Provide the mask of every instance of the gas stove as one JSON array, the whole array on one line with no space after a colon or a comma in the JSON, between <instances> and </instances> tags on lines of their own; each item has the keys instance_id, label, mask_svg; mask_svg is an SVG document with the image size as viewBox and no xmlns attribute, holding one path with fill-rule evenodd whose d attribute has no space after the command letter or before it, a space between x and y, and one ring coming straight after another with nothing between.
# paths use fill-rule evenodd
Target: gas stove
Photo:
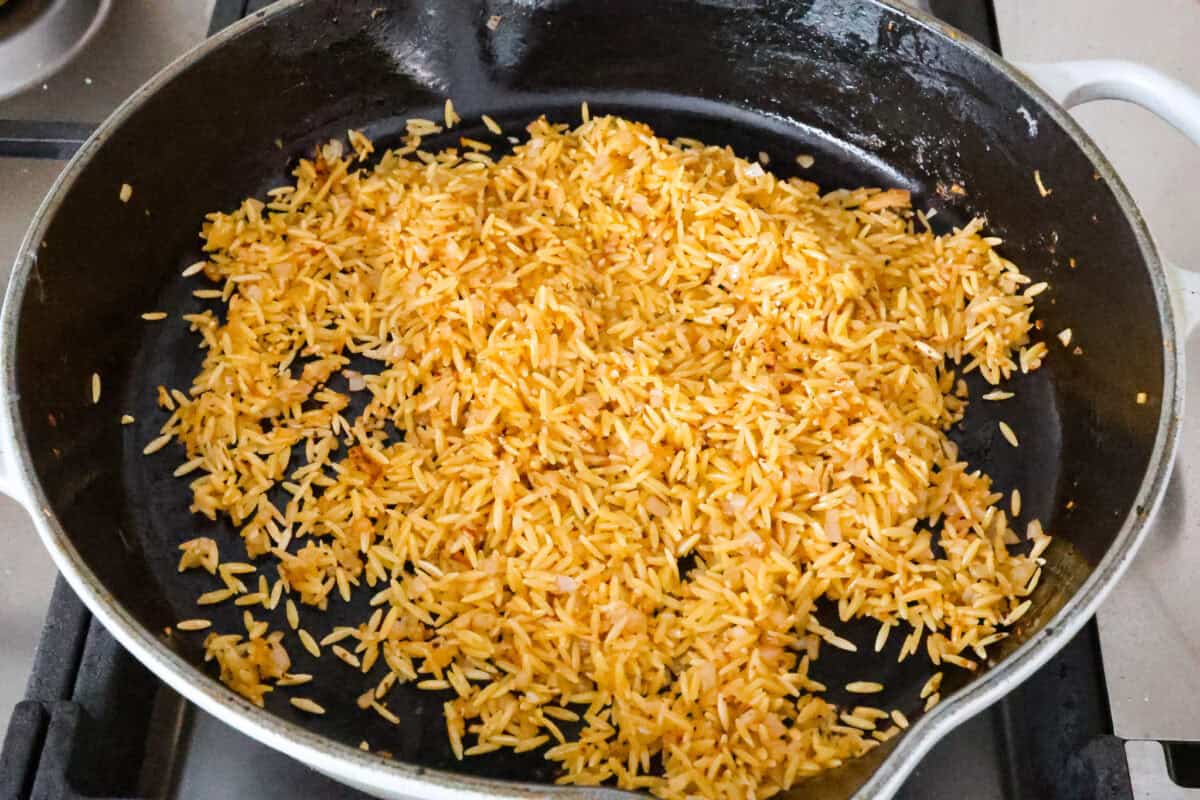
<instances>
[{"instance_id":1,"label":"gas stove","mask_svg":"<svg viewBox=\"0 0 1200 800\"><path fill-rule=\"evenodd\" d=\"M961 798L969 785L971 798L1153 798L1183 796L1187 787L1200 787L1200 751L1184 743L1200 734L1200 671L1179 668L1196 660L1200 624L1177 599L1187 594L1186 571L1200 545L1183 534L1196 523L1184 499L1200 491L1200 470L1189 468L1187 443L1200 440L1200 417L1184 426L1184 449L1154 535L1130 574L1099 613L1062 652L1013 693L935 745L898 795L904 798ZM113 640L55 573L18 506L0 501L0 563L11 565L0 585L0 628L7 645L0 657L0 729L8 728L0 758L0 798L221 798L364 797L253 741L189 704L149 673ZM9 266L37 205L67 160L98 122L157 69L210 34L267 4L259 0L121 0L92 0L87 24L76 20L39 67L22 77L33 86L0 103L0 263ZM1000 45L991 0L947 0L920 4L998 51ZM26 32L32 18L64 3L47 0L11 0L0 13L0 97L4 96L4 52L21 13ZM1187 393L1200 398L1200 365L1195 366ZM67 58L80 51L67 67L43 78L58 58ZM1186 299L1200 311L1200 296Z\"/></svg>"}]
</instances>

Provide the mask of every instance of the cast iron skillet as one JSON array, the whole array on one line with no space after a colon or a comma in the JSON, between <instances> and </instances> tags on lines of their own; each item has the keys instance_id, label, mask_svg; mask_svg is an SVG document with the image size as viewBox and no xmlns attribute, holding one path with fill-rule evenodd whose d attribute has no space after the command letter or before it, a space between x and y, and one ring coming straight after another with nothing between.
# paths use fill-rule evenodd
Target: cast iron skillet
<instances>
[{"instance_id":1,"label":"cast iron skillet","mask_svg":"<svg viewBox=\"0 0 1200 800\"><path fill-rule=\"evenodd\" d=\"M260 711L225 689L199 664L201 634L163 635L164 626L196 615L195 596L212 586L205 575L176 575L177 543L199 534L216 537L229 559L240 555L232 526L189 515L186 481L170 477L181 453L140 454L165 417L154 403L154 386L188 387L202 355L178 316L204 307L179 270L201 257L197 235L204 214L283 183L294 163L318 143L359 127L384 146L395 143L407 117L436 116L449 95L466 121L454 134L491 139L477 119L486 112L514 133L539 114L576 123L580 104L649 122L660 133L731 145L744 156L769 153L771 170L795 175L797 153L816 157L804 176L830 188L868 184L908 188L942 231L983 213L1007 256L1053 288L1037 301L1052 354L1043 370L1010 382L1017 397L1004 403L975 403L954 436L971 466L987 470L999 490L1021 489L1024 521L1038 517L1057 536L1032 611L983 674L948 673L943 704L886 746L803 787L812 797L889 792L941 734L1027 676L1082 624L1128 560L1165 482L1179 411L1173 325L1160 266L1139 215L1107 164L1062 110L988 51L931 21L878 1L525 0L293 0L278 4L203 44L141 89L86 144L47 199L26 241L9 290L3 320L4 421L15 438L8 489L25 500L61 570L114 635L169 684L225 721L339 779L388 796L523 796L556 775L540 754L495 753L457 763L448 750L438 694L401 689L393 701L404 721L397 729L353 706L360 685L335 658L314 662L296 646L294 669L317 675L305 692L331 711L316 719L291 708L281 690ZM918 690L932 670L921 657L896 665L897 635L883 655L870 655L873 625L846 627L864 655L821 658L817 674L837 686L840 671L867 662L889 689L877 702L920 718ZM212 608L218 630L240 630L240 608ZM335 605L318 626L363 619L362 609ZM1020 435L1020 449L1006 446L995 425L1002 415ZM1073 355L1051 337L1070 326L1083 354ZM393 762L355 749L362 738L396 755ZM138 318L146 310L166 310L173 321L149 324ZM91 403L91 373L104 379L100 403ZM1037 169L1053 193L1042 197L1033 178ZM124 182L134 187L128 204L117 197Z\"/></svg>"}]
</instances>

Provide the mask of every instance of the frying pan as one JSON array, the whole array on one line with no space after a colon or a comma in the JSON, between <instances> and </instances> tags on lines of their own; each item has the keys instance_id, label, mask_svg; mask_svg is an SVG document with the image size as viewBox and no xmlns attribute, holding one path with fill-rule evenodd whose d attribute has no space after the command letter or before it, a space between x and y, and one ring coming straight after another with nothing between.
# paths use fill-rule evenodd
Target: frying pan
<instances>
[{"instance_id":1,"label":"frying pan","mask_svg":"<svg viewBox=\"0 0 1200 800\"><path fill-rule=\"evenodd\" d=\"M892 792L938 737L1028 676L1082 625L1131 559L1166 484L1181 412L1177 327L1163 269L1140 215L1109 165L1060 105L988 50L926 17L878 0L661 0L650 5L632 0L289 0L231 27L166 69L119 108L80 151L46 199L22 247L0 320L0 419L6 444L0 487L26 505L62 573L112 633L156 674L193 702L242 731L346 783L386 797L601 797L622 794L610 789L551 789L555 770L540 755L499 752L456 762L445 739L439 694L400 687L394 702L404 723L395 728L353 706L359 687L338 664L295 653L296 669L317 676L306 693L330 711L317 719L301 714L278 691L261 710L227 690L201 665L200 636L164 633L164 628L195 613L204 578L175 573L178 543L202 534L218 540L224 561L240 555L232 526L189 515L187 481L170 477L180 453L140 454L163 420L154 386L188 387L202 354L178 317L202 308L179 271L201 257L197 233L204 214L281 184L298 158L350 128L362 129L384 147L397 143L407 117L436 115L449 95L466 121L454 134L487 138L478 116L487 112L511 133L542 113L559 122L578 121L579 104L649 122L659 134L729 145L746 157L764 151L780 175L802 174L826 187L881 185L906 187L942 231L983 213L1004 254L1052 287L1037 303L1052 354L1042 370L1013 378L1007 403L975 403L953 435L968 463L991 474L999 491L1021 490L1027 519L1039 518L1056 537L1031 611L978 674L948 672L941 705L921 716L918 692L931 670L920 658L826 654L813 672L833 686L845 669L872 670L889 688L876 704L904 710L916 723L865 757L800 786L811 797L881 796ZM1061 100L1120 95L1145 103L1196 135L1200 101L1163 77L1112 64L1074 65L1043 73ZM330 626L363 619L361 606L334 605L324 620ZM216 629L237 629L239 608L214 607ZM1021 448L1005 446L996 427L1001 414L1020 433ZM869 653L873 632L851 624L840 631ZM174 322L148 325L138 317L144 310L167 310ZM1052 335L1069 326L1079 352L1060 346ZM394 758L358 751L362 738ZM100 401L92 402L91 374L102 378ZM796 154L814 155L812 168L800 170ZM134 189L128 203L117 196L126 182Z\"/></svg>"}]
</instances>

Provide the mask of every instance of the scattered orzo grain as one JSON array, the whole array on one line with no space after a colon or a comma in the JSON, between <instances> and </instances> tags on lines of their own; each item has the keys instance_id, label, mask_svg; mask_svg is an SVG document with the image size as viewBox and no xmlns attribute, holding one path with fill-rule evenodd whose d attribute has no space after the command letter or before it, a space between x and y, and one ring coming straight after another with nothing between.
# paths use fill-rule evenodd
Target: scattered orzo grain
<instances>
[{"instance_id":1,"label":"scattered orzo grain","mask_svg":"<svg viewBox=\"0 0 1200 800\"><path fill-rule=\"evenodd\" d=\"M186 631L197 631L206 629L211 627L212 623L209 619L196 618L181 621L177 623L175 627L179 630Z\"/></svg>"},{"instance_id":2,"label":"scattered orzo grain","mask_svg":"<svg viewBox=\"0 0 1200 800\"><path fill-rule=\"evenodd\" d=\"M1012 447L1019 447L1019 441L1015 433L1009 425L1005 421L1000 421L998 424L999 429L1006 440Z\"/></svg>"},{"instance_id":3,"label":"scattered orzo grain","mask_svg":"<svg viewBox=\"0 0 1200 800\"><path fill-rule=\"evenodd\" d=\"M285 608L286 610L286 617L290 627L294 630L299 627L299 619L298 610L293 600L289 598L286 602Z\"/></svg>"},{"instance_id":4,"label":"scattered orzo grain","mask_svg":"<svg viewBox=\"0 0 1200 800\"><path fill-rule=\"evenodd\" d=\"M261 592L256 592L243 595L235 599L235 605L240 606L258 605L263 604L267 599L267 595Z\"/></svg>"},{"instance_id":5,"label":"scattered orzo grain","mask_svg":"<svg viewBox=\"0 0 1200 800\"><path fill-rule=\"evenodd\" d=\"M890 635L890 631L896 625L885 622L880 625L874 645L875 652L882 651Z\"/></svg>"},{"instance_id":6,"label":"scattered orzo grain","mask_svg":"<svg viewBox=\"0 0 1200 800\"><path fill-rule=\"evenodd\" d=\"M500 125L491 117L485 114L481 115L481 120L487 129L492 133L496 135L501 135L503 131Z\"/></svg>"},{"instance_id":7,"label":"scattered orzo grain","mask_svg":"<svg viewBox=\"0 0 1200 800\"><path fill-rule=\"evenodd\" d=\"M348 140L355 152L359 162L365 161L374 151L374 145L366 136L359 131L355 130L349 130L347 136Z\"/></svg>"},{"instance_id":8,"label":"scattered orzo grain","mask_svg":"<svg viewBox=\"0 0 1200 800\"><path fill-rule=\"evenodd\" d=\"M189 474L199 468L204 462L203 457L197 457L182 464L174 470L173 475L179 477Z\"/></svg>"},{"instance_id":9,"label":"scattered orzo grain","mask_svg":"<svg viewBox=\"0 0 1200 800\"><path fill-rule=\"evenodd\" d=\"M122 203L127 203L131 198L133 193L133 189L131 185L127 183L123 183L120 188L119 193L119 198Z\"/></svg>"},{"instance_id":10,"label":"scattered orzo grain","mask_svg":"<svg viewBox=\"0 0 1200 800\"><path fill-rule=\"evenodd\" d=\"M90 380L90 385L91 399L93 404L98 404L100 400L102 387L100 375L97 373L93 373Z\"/></svg>"},{"instance_id":11,"label":"scattered orzo grain","mask_svg":"<svg viewBox=\"0 0 1200 800\"><path fill-rule=\"evenodd\" d=\"M1033 174L1036 186L1040 196L1044 198L1050 195L1052 191L1052 189L1047 188L1044 183L1040 174L1040 170L1035 170Z\"/></svg>"},{"instance_id":12,"label":"scattered orzo grain","mask_svg":"<svg viewBox=\"0 0 1200 800\"><path fill-rule=\"evenodd\" d=\"M178 548L182 553L178 566L178 571L182 572L197 567L201 567L211 574L215 574L218 569L219 553L216 541L208 537L199 537L183 542Z\"/></svg>"},{"instance_id":13,"label":"scattered orzo grain","mask_svg":"<svg viewBox=\"0 0 1200 800\"><path fill-rule=\"evenodd\" d=\"M294 697L289 699L291 705L303 711L317 715L322 715L327 712L323 707L310 699L299 697Z\"/></svg>"},{"instance_id":14,"label":"scattered orzo grain","mask_svg":"<svg viewBox=\"0 0 1200 800\"><path fill-rule=\"evenodd\" d=\"M1003 621L1003 625L1011 625L1018 621L1032 606L1032 601L1025 600L1012 610Z\"/></svg>"},{"instance_id":15,"label":"scattered orzo grain","mask_svg":"<svg viewBox=\"0 0 1200 800\"><path fill-rule=\"evenodd\" d=\"M201 594L197 600L197 604L202 605L208 605L222 602L233 596L234 592L227 588L223 589L214 590Z\"/></svg>"},{"instance_id":16,"label":"scattered orzo grain","mask_svg":"<svg viewBox=\"0 0 1200 800\"><path fill-rule=\"evenodd\" d=\"M881 742L888 741L899 733L901 729L897 726L892 726L883 730L876 730L871 732L872 737Z\"/></svg>"},{"instance_id":17,"label":"scattered orzo grain","mask_svg":"<svg viewBox=\"0 0 1200 800\"><path fill-rule=\"evenodd\" d=\"M352 628L342 627L336 629L321 639L319 643L323 646L329 646L337 643L355 634L355 632Z\"/></svg>"},{"instance_id":18,"label":"scattered orzo grain","mask_svg":"<svg viewBox=\"0 0 1200 800\"><path fill-rule=\"evenodd\" d=\"M876 720L852 714L842 713L839 718L843 723L858 729L869 731L876 728Z\"/></svg>"},{"instance_id":19,"label":"scattered orzo grain","mask_svg":"<svg viewBox=\"0 0 1200 800\"><path fill-rule=\"evenodd\" d=\"M168 433L164 433L154 439L143 448L143 454L148 455L152 454L169 444L173 436Z\"/></svg>"},{"instance_id":20,"label":"scattered orzo grain","mask_svg":"<svg viewBox=\"0 0 1200 800\"><path fill-rule=\"evenodd\" d=\"M312 674L302 673L287 673L277 680L277 686L293 686L302 685L311 682L313 678Z\"/></svg>"},{"instance_id":21,"label":"scattered orzo grain","mask_svg":"<svg viewBox=\"0 0 1200 800\"><path fill-rule=\"evenodd\" d=\"M1148 401L1148 394L1145 392L1138 392L1135 399L1137 404L1142 405L1146 404Z\"/></svg>"},{"instance_id":22,"label":"scattered orzo grain","mask_svg":"<svg viewBox=\"0 0 1200 800\"><path fill-rule=\"evenodd\" d=\"M944 673L938 672L929 678L922 688L919 696L923 699L937 691L940 687L944 677Z\"/></svg>"},{"instance_id":23,"label":"scattered orzo grain","mask_svg":"<svg viewBox=\"0 0 1200 800\"><path fill-rule=\"evenodd\" d=\"M300 640L304 648L314 657L319 658L322 654L319 646L313 637L305 630L301 628L297 632Z\"/></svg>"},{"instance_id":24,"label":"scattered orzo grain","mask_svg":"<svg viewBox=\"0 0 1200 800\"><path fill-rule=\"evenodd\" d=\"M847 684L845 687L846 691L853 693L860 693L864 694L881 692L884 688L883 684L875 682L863 681L856 681Z\"/></svg>"},{"instance_id":25,"label":"scattered orzo grain","mask_svg":"<svg viewBox=\"0 0 1200 800\"><path fill-rule=\"evenodd\" d=\"M146 312L141 315L141 319L148 321L159 321L164 319L168 316L165 312L157 311L155 312Z\"/></svg>"},{"instance_id":26,"label":"scattered orzo grain","mask_svg":"<svg viewBox=\"0 0 1200 800\"><path fill-rule=\"evenodd\" d=\"M447 98L444 104L444 122L447 129L453 127L458 124L461 120L460 116L456 113L452 99Z\"/></svg>"},{"instance_id":27,"label":"scattered orzo grain","mask_svg":"<svg viewBox=\"0 0 1200 800\"><path fill-rule=\"evenodd\" d=\"M394 725L398 725L400 721L399 717L391 711L385 706L376 701L372 701L370 707L383 718Z\"/></svg>"},{"instance_id":28,"label":"scattered orzo grain","mask_svg":"<svg viewBox=\"0 0 1200 800\"><path fill-rule=\"evenodd\" d=\"M134 416L127 414L123 414L120 419L120 423L123 425L127 425L131 424L135 422Z\"/></svg>"},{"instance_id":29,"label":"scattered orzo grain","mask_svg":"<svg viewBox=\"0 0 1200 800\"><path fill-rule=\"evenodd\" d=\"M404 145L366 170L339 143L298 164L293 185L207 218L202 229L208 260L195 269L217 285L196 296L220 301L185 317L205 347L204 363L161 429L202 465L186 477L197 513L234 521L248 556L273 565L294 599L317 612L360 592L370 598L369 618L324 637L337 657L386 664L385 679L364 678L365 702L390 721L380 699L396 682L445 693L445 729L455 756L546 743L566 783L645 789L664 797L749 797L777 790L864 753L900 729L877 730L882 710L835 707L807 672L822 646L856 647L824 623L865 617L907 630L901 654L968 661L1022 604L1035 559L1006 549L1014 535L986 474L960 460L947 435L968 407L960 381L970 371L995 386L1045 355L1029 342L1034 299L1020 292L1030 281L981 234L981 219L941 236L921 226L903 189L821 189L801 179L782 180L724 148L658 138L646 125L588 112L577 129L537 119L511 154L494 160L420 151L420 137L443 130L431 120L407 120ZM209 634L205 650L227 684L256 702L290 673L284 635L249 617L246 636ZM348 370L368 377L360 414L331 378ZM313 657L323 654L311 634L297 626L295 637ZM585 706L569 739L555 721ZM823 597L839 607L832 620L813 610ZM236 583L209 596L246 594Z\"/></svg>"},{"instance_id":30,"label":"scattered orzo grain","mask_svg":"<svg viewBox=\"0 0 1200 800\"><path fill-rule=\"evenodd\" d=\"M268 600L266 604L267 608L272 610L276 608L281 600L285 585L282 580L278 580L273 586L268 596Z\"/></svg>"},{"instance_id":31,"label":"scattered orzo grain","mask_svg":"<svg viewBox=\"0 0 1200 800\"><path fill-rule=\"evenodd\" d=\"M333 645L331 649L335 656L344 662L353 667L357 668L361 666L361 662L359 658L348 651L340 645Z\"/></svg>"}]
</instances>

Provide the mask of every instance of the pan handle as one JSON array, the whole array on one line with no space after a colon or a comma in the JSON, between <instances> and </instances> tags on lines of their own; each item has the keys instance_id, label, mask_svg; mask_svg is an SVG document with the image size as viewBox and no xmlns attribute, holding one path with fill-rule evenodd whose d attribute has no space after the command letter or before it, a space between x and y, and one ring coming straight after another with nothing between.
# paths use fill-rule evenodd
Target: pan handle
<instances>
[{"instance_id":1,"label":"pan handle","mask_svg":"<svg viewBox=\"0 0 1200 800\"><path fill-rule=\"evenodd\" d=\"M1143 64L1120 60L1080 60L1037 64L1023 63L1016 65L1054 99L1067 108L1096 100L1120 100L1141 106L1170 124L1200 146L1200 94L1187 85Z\"/></svg>"},{"instance_id":2,"label":"pan handle","mask_svg":"<svg viewBox=\"0 0 1200 800\"><path fill-rule=\"evenodd\" d=\"M1159 71L1140 63L1121 60L1080 60L1037 64L1021 63L1016 65L1055 100L1068 109L1094 100L1120 100L1141 106L1171 125L1200 147L1200 94L1189 86ZM1166 262L1167 277L1170 284L1181 337L1186 337L1200 325L1200 273Z\"/></svg>"}]
</instances>

